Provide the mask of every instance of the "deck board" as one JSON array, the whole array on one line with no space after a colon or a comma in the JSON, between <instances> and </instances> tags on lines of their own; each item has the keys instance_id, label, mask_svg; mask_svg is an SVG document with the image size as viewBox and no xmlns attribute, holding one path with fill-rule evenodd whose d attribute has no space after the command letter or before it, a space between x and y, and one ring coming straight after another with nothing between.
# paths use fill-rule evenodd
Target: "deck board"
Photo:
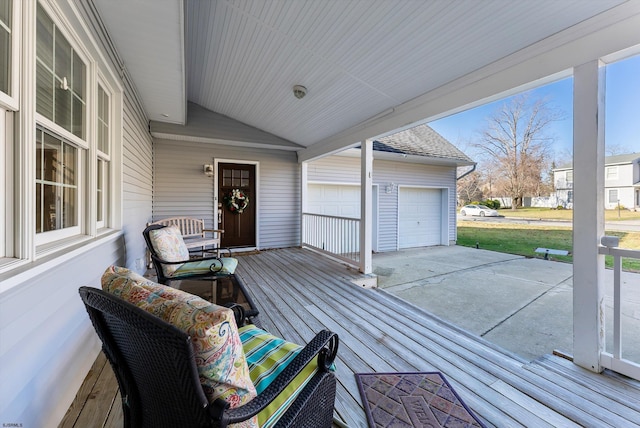
<instances>
[{"instance_id":1,"label":"deck board","mask_svg":"<svg viewBox=\"0 0 640 428\"><path fill-rule=\"evenodd\" d=\"M353 373L401 371L441 371L470 408L489 426L628 426L640 424L640 383L611 372L596 374L581 368L559 356L547 355L531 362L456 327L382 290L361 288L349 281L360 276L357 272L338 262L304 249L281 249L242 256L236 274L245 285L261 312L260 320L264 328L291 341L301 343L310 340L317 331L327 328L339 334L340 340L336 373L338 385L335 413L348 427L366 427L366 419ZM122 416L116 384L98 381L93 367L61 427L100 426L96 425L79 425L81 420L110 427L122 426ZM82 402L82 396L94 397L102 394L102 399Z\"/></svg>"}]
</instances>

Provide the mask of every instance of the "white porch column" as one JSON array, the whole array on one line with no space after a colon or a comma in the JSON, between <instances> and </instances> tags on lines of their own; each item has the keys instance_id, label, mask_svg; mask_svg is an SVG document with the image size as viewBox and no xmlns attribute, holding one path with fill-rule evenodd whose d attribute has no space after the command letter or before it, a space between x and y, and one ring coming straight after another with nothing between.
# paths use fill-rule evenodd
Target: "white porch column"
<instances>
[{"instance_id":1,"label":"white porch column","mask_svg":"<svg viewBox=\"0 0 640 428\"><path fill-rule=\"evenodd\" d=\"M604 68L597 59L574 68L574 158L573 162L574 174L573 243L573 354L575 363L592 371L600 372L600 353L604 348L604 255L598 255L599 240L604 233L604 75Z\"/></svg>"},{"instance_id":2,"label":"white porch column","mask_svg":"<svg viewBox=\"0 0 640 428\"><path fill-rule=\"evenodd\" d=\"M303 214L307 211L308 191L307 193L308 183L308 162L301 162L301 208L300 231L300 245L302 246L304 243L305 229L304 218Z\"/></svg>"},{"instance_id":3,"label":"white porch column","mask_svg":"<svg viewBox=\"0 0 640 428\"><path fill-rule=\"evenodd\" d=\"M372 206L372 180L373 158L373 144L372 140L365 140L361 146L361 205L360 228L360 271L365 274L372 274L372 219L373 215Z\"/></svg>"}]
</instances>

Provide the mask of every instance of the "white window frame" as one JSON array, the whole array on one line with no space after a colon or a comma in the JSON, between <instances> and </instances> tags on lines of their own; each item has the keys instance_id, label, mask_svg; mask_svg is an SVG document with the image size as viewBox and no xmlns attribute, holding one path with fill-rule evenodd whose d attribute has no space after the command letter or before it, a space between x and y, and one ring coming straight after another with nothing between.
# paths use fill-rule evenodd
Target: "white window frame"
<instances>
[{"instance_id":1,"label":"white window frame","mask_svg":"<svg viewBox=\"0 0 640 428\"><path fill-rule=\"evenodd\" d=\"M619 194L618 189L610 189L608 190L607 199L609 204L617 204L619 200ZM615 196L612 201L612 197L614 196L615 194Z\"/></svg>"},{"instance_id":2,"label":"white window frame","mask_svg":"<svg viewBox=\"0 0 640 428\"><path fill-rule=\"evenodd\" d=\"M10 94L0 91L0 107L4 107L9 110L17 111L19 107L19 97L21 69L20 65L21 61L21 40L22 28L21 24L22 8L22 0L14 0L12 3L11 44L12 51L10 71Z\"/></svg>"},{"instance_id":3,"label":"white window frame","mask_svg":"<svg viewBox=\"0 0 640 428\"><path fill-rule=\"evenodd\" d=\"M14 215L12 210L14 198L14 163L15 149L13 144L16 133L14 127L15 113L19 108L22 59L21 53L22 39L22 1L15 0L11 2L12 9L10 18L11 50L9 70L9 93L0 91L0 167L3 171L0 175L0 270L15 261L14 246L16 232L14 226Z\"/></svg>"},{"instance_id":4,"label":"white window frame","mask_svg":"<svg viewBox=\"0 0 640 428\"><path fill-rule=\"evenodd\" d=\"M85 204L83 200L84 190L84 176L86 175L84 165L84 160L86 157L86 151L79 148L74 145L69 143L66 139L54 134L47 130L38 129L36 132L40 132L49 133L53 137L60 140L65 144L75 147L77 151L76 162L75 167L77 171L76 175L77 181L76 193L77 195L76 217L78 220L76 225L69 227L37 233L35 240L36 246L45 244L50 242L57 241L80 234L82 230L84 208ZM34 216L37 216L34 206Z\"/></svg>"},{"instance_id":5,"label":"white window frame","mask_svg":"<svg viewBox=\"0 0 640 428\"><path fill-rule=\"evenodd\" d=\"M114 92L101 73L98 70L98 80L95 89L96 93L95 100L96 100L95 113L92 118L96 124L95 140L96 154L96 182L95 186L96 200L95 210L96 224L96 228L99 230L109 226L113 207L111 202L113 198L112 183L111 177L113 176L113 165L111 161L111 155L113 152L113 130L114 126L113 119L115 117L114 104ZM99 91L100 87L108 98L107 113L108 134L107 139L107 152L100 151L99 143L99 132L101 132L100 119L98 116L99 108L98 103L100 102ZM98 184L100 177L97 176L102 173L102 192L98 192ZM98 210L101 205L102 209L102 219L99 221L99 214ZM102 172L98 166L100 160L103 166ZM99 203L98 198L102 198L102 204Z\"/></svg>"},{"instance_id":6,"label":"white window frame","mask_svg":"<svg viewBox=\"0 0 640 428\"><path fill-rule=\"evenodd\" d=\"M34 228L36 252L41 252L37 247L47 248L49 244L76 236L89 233L86 226L87 213L91 211L87 209L87 188L93 188L95 181L89 179L87 164L91 150L90 144L93 127L93 111L90 107L93 97L91 91L92 85L95 80L91 77L94 72L94 68L88 54L75 35L67 29L63 22L46 1L40 1L39 4L78 56L85 66L85 81L83 82L85 98L85 109L83 134L87 140L81 138L39 113L35 112L36 128L40 128L65 142L78 148L77 165L78 188L77 186L78 202L76 209L77 225L67 228L37 233ZM36 95L34 91L33 108L36 109ZM31 150L35 152L35 139ZM35 184L35 169L32 178ZM33 36L37 41L37 30ZM32 215L36 216L34 205Z\"/></svg>"},{"instance_id":7,"label":"white window frame","mask_svg":"<svg viewBox=\"0 0 640 428\"><path fill-rule=\"evenodd\" d=\"M9 172L10 163L7 160L12 158L8 152L8 144L11 139L12 133L12 129L10 129L11 121L9 118L9 113L0 105L0 164L7 173L0 175L0 187L2 194L7 196L0 198L0 259L11 256L9 249L10 243L7 234L11 229L9 226L9 219L7 219L7 212L9 196L11 196L9 182L11 176Z\"/></svg>"},{"instance_id":8,"label":"white window frame","mask_svg":"<svg viewBox=\"0 0 640 428\"><path fill-rule=\"evenodd\" d=\"M566 182L569 183L573 183L573 172L571 169L570 171L566 171Z\"/></svg>"},{"instance_id":9,"label":"white window frame","mask_svg":"<svg viewBox=\"0 0 640 428\"><path fill-rule=\"evenodd\" d=\"M610 166L606 167L606 180L614 180L618 179L618 166Z\"/></svg>"}]
</instances>

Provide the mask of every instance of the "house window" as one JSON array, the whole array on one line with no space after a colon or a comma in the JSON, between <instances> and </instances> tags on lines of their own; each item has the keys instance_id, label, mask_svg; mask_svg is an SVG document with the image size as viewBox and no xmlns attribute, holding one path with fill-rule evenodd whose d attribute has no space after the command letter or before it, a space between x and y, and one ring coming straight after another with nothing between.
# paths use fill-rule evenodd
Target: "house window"
<instances>
[{"instance_id":1,"label":"house window","mask_svg":"<svg viewBox=\"0 0 640 428\"><path fill-rule=\"evenodd\" d=\"M102 85L98 84L97 109L97 150L98 154L97 165L97 186L96 190L97 196L96 214L97 228L105 227L105 221L108 217L109 197L109 190L108 186L110 182L110 155L111 149L110 134L110 96Z\"/></svg>"},{"instance_id":2,"label":"house window","mask_svg":"<svg viewBox=\"0 0 640 428\"><path fill-rule=\"evenodd\" d=\"M37 126L35 147L36 157L36 175L35 179L36 193L35 220L36 246L82 233L84 211L82 184L87 182L86 163L91 141L86 141L86 102L87 68L78 51L63 33L58 25L47 13L42 5L38 4L36 15L36 94L35 105Z\"/></svg>"},{"instance_id":3,"label":"house window","mask_svg":"<svg viewBox=\"0 0 640 428\"><path fill-rule=\"evenodd\" d=\"M607 167L606 170L606 180L614 180L618 178L618 167L616 166L612 166L614 167Z\"/></svg>"},{"instance_id":4,"label":"house window","mask_svg":"<svg viewBox=\"0 0 640 428\"><path fill-rule=\"evenodd\" d=\"M566 174L566 182L568 183L572 183L573 181L573 171L567 171Z\"/></svg>"},{"instance_id":5,"label":"house window","mask_svg":"<svg viewBox=\"0 0 640 428\"><path fill-rule=\"evenodd\" d=\"M617 204L619 199L618 198L618 190L616 189L610 189L608 192L608 202L611 204Z\"/></svg>"},{"instance_id":6,"label":"house window","mask_svg":"<svg viewBox=\"0 0 640 428\"><path fill-rule=\"evenodd\" d=\"M36 233L41 233L66 229L72 229L78 226L79 210L79 149L61 139L39 128L36 135Z\"/></svg>"},{"instance_id":7,"label":"house window","mask_svg":"<svg viewBox=\"0 0 640 428\"><path fill-rule=\"evenodd\" d=\"M0 91L8 95L11 95L10 86L11 88L11 73L13 49L12 48L12 24L13 10L12 6L13 2L10 0L0 0Z\"/></svg>"},{"instance_id":8,"label":"house window","mask_svg":"<svg viewBox=\"0 0 640 428\"><path fill-rule=\"evenodd\" d=\"M20 49L20 29L18 17L20 18L22 2L18 0L0 0L0 105L13 111L18 110L19 105L17 96L19 79L15 77L20 75L19 47Z\"/></svg>"},{"instance_id":9,"label":"house window","mask_svg":"<svg viewBox=\"0 0 640 428\"><path fill-rule=\"evenodd\" d=\"M36 112L46 119L81 139L85 139L85 99L86 67L77 52L40 5L38 5L37 14L36 61Z\"/></svg>"},{"instance_id":10,"label":"house window","mask_svg":"<svg viewBox=\"0 0 640 428\"><path fill-rule=\"evenodd\" d=\"M3 190L8 189L7 182L11 177L10 168L8 161L7 150L5 150L6 145L6 141L9 141L11 137L11 131L8 126L10 126L11 120L8 120L9 114L0 105L0 165L6 173L0 173L0 195L4 195ZM8 245L6 231L5 227L6 221L5 217L7 212L10 194L5 197L0 197L0 259L8 256L6 253Z\"/></svg>"},{"instance_id":11,"label":"house window","mask_svg":"<svg viewBox=\"0 0 640 428\"><path fill-rule=\"evenodd\" d=\"M121 189L114 181L122 167L111 161L121 152L120 134L122 121L121 91L118 87L118 77L101 58L94 59L86 44L91 38L86 36L85 28L72 25L73 21L54 0L27 2L19 0L0 0L0 171L0 274L46 254L56 253L69 245L75 245L89 237L108 232L105 228L119 226L119 193ZM35 89L31 97L20 99L21 86ZM26 55L32 55L31 61L20 61ZM35 53L29 48L30 42L34 43Z\"/></svg>"},{"instance_id":12,"label":"house window","mask_svg":"<svg viewBox=\"0 0 640 428\"><path fill-rule=\"evenodd\" d=\"M567 193L567 203L573 203L573 191L571 190L570 189Z\"/></svg>"}]
</instances>

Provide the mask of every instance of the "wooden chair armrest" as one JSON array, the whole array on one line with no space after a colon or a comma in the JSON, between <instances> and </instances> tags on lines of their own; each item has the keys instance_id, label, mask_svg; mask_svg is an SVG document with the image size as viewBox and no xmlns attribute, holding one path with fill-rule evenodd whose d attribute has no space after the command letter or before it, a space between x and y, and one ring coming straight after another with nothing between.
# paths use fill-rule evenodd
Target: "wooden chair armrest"
<instances>
[{"instance_id":1,"label":"wooden chair armrest","mask_svg":"<svg viewBox=\"0 0 640 428\"><path fill-rule=\"evenodd\" d=\"M218 229L203 229L203 232L220 233L224 233L224 230Z\"/></svg>"}]
</instances>

